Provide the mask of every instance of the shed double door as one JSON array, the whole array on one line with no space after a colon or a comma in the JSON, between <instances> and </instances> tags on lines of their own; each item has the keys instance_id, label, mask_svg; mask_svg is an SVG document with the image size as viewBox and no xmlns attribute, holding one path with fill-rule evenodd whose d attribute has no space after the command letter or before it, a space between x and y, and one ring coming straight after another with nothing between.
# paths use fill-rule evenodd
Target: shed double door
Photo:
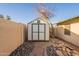
<instances>
[{"instance_id":1,"label":"shed double door","mask_svg":"<svg viewBox=\"0 0 79 59\"><path fill-rule=\"evenodd\" d=\"M46 33L45 28L45 24L32 24L32 40L45 40L45 31Z\"/></svg>"}]
</instances>

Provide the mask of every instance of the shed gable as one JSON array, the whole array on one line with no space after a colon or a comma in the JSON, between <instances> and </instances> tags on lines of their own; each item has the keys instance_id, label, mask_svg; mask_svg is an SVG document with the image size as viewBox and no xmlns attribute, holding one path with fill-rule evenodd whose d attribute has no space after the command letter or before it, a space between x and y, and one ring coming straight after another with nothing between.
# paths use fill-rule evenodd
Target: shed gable
<instances>
[{"instance_id":1,"label":"shed gable","mask_svg":"<svg viewBox=\"0 0 79 59\"><path fill-rule=\"evenodd\" d=\"M46 22L42 19L40 18L38 18L34 20L28 23L28 24L35 23L48 23Z\"/></svg>"}]
</instances>

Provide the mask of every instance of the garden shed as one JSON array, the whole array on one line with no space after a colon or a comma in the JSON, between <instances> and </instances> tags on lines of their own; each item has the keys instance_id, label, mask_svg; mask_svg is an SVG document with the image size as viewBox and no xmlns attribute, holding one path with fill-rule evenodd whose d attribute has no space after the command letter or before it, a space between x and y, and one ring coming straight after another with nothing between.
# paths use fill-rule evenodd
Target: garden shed
<instances>
[{"instance_id":1,"label":"garden shed","mask_svg":"<svg viewBox=\"0 0 79 59\"><path fill-rule=\"evenodd\" d=\"M28 41L49 41L49 24L42 19L40 18L38 18L28 23Z\"/></svg>"}]
</instances>

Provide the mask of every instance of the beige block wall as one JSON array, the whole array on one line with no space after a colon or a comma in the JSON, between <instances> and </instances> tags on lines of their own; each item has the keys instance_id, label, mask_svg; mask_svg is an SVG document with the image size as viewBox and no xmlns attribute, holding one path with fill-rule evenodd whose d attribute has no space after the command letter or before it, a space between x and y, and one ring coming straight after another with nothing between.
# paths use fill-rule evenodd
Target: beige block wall
<instances>
[{"instance_id":1,"label":"beige block wall","mask_svg":"<svg viewBox=\"0 0 79 59\"><path fill-rule=\"evenodd\" d=\"M9 20L0 20L0 55L8 55L13 51L21 44L23 43L24 39L24 25L23 24L19 24Z\"/></svg>"},{"instance_id":2,"label":"beige block wall","mask_svg":"<svg viewBox=\"0 0 79 59\"><path fill-rule=\"evenodd\" d=\"M60 38L73 44L77 46L79 46L79 27L78 29L79 23L72 23L74 24L70 24L71 29L70 27L71 35L65 35L64 32L64 28L63 27L64 25L57 26L55 29L55 36L59 37Z\"/></svg>"}]
</instances>

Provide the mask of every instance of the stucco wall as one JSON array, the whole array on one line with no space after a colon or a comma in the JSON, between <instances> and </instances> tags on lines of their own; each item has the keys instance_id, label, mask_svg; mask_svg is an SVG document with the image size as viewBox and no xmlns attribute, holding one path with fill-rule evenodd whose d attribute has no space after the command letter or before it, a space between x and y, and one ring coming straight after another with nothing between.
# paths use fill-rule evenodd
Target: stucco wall
<instances>
[{"instance_id":1,"label":"stucco wall","mask_svg":"<svg viewBox=\"0 0 79 59\"><path fill-rule=\"evenodd\" d=\"M23 24L19 24L9 20L0 20L0 55L8 55L14 50L21 44L23 43L24 39L24 25Z\"/></svg>"},{"instance_id":2,"label":"stucco wall","mask_svg":"<svg viewBox=\"0 0 79 59\"><path fill-rule=\"evenodd\" d=\"M70 25L70 30L71 34L69 35L65 35L64 32L64 26L66 25L60 25L55 28L55 36L56 36L62 39L72 43L73 44L77 46L79 46L79 27L78 29L79 23L73 23L71 24Z\"/></svg>"},{"instance_id":3,"label":"stucco wall","mask_svg":"<svg viewBox=\"0 0 79 59\"><path fill-rule=\"evenodd\" d=\"M79 29L78 25L79 27L79 22L77 23L75 23L71 24L71 42L78 46L79 46Z\"/></svg>"}]
</instances>

